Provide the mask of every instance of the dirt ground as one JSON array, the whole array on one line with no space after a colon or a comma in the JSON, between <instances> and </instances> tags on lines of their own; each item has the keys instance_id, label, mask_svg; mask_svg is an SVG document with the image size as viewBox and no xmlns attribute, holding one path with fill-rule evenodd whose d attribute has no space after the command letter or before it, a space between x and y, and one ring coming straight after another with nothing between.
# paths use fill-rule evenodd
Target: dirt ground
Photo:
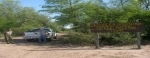
<instances>
[{"instance_id":1,"label":"dirt ground","mask_svg":"<svg viewBox=\"0 0 150 58\"><path fill-rule=\"evenodd\" d=\"M150 58L150 45L148 45L142 46L142 49L136 49L137 46L136 45L128 46L122 46L118 47L108 46L100 47L99 49L95 49L95 47L93 46L77 46L67 45L63 45L60 43L59 42L61 41L56 39L50 42L48 42L44 44L42 43L40 44L35 41L31 42L28 42L21 37L14 37L14 44L6 44L6 43L2 37L0 40L0 58ZM61 38L62 34L60 34L62 33L58 34L59 38Z\"/></svg>"}]
</instances>

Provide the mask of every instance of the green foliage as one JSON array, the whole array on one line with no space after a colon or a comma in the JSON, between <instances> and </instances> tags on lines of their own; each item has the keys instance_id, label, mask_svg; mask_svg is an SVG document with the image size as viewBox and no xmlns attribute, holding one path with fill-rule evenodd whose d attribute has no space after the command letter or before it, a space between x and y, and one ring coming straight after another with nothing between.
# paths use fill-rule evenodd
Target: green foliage
<instances>
[{"instance_id":1,"label":"green foliage","mask_svg":"<svg viewBox=\"0 0 150 58\"><path fill-rule=\"evenodd\" d=\"M75 44L80 45L92 45L94 41L94 37L90 34L86 34L78 32L70 31L68 33L68 37L64 38L63 41L65 43L70 44L74 44L77 45Z\"/></svg>"},{"instance_id":2,"label":"green foliage","mask_svg":"<svg viewBox=\"0 0 150 58\"><path fill-rule=\"evenodd\" d=\"M0 38L4 36L2 32L0 32Z\"/></svg>"},{"instance_id":3,"label":"green foliage","mask_svg":"<svg viewBox=\"0 0 150 58\"><path fill-rule=\"evenodd\" d=\"M55 5L52 7L48 7L45 9L51 9L47 12L57 9L55 12L55 13L59 13L61 14L54 18L58 21L56 22L62 26L64 26L69 24L73 25L71 26L72 28L70 29L76 31L72 33L74 33L76 34L69 34L69 38L65 40L70 43L74 43L73 40L77 43L82 43L79 41L77 42L75 41L79 39L79 37L71 36L78 34L78 36L82 37L87 35L82 35L86 33L90 34L90 31L89 24L94 22L97 21L100 23L118 22L119 23L136 22L137 18L140 22L144 23L144 29L146 29L142 32L141 33L145 35L145 36L150 36L150 22L149 18L150 18L149 2L145 2L150 0L118 0L109 0L109 3L102 2L105 0L96 0L92 1L90 0L86 0L86 2L85 2L78 0L78 2L74 3L68 1L72 1L73 0L68 0L64 3L60 3L65 1L50 0L46 0L48 6L51 6L51 3L55 3L52 5ZM109 45L118 44L123 45L130 44L134 44L136 40L131 33L106 33L106 34L99 35L103 37L99 40L101 41L100 44L105 44ZM58 5L62 7L54 7L54 6L59 6ZM70 38L74 38L75 39L70 39ZM150 37L146 38L148 39ZM57 11L58 10L60 11Z\"/></svg>"},{"instance_id":4,"label":"green foliage","mask_svg":"<svg viewBox=\"0 0 150 58\"><path fill-rule=\"evenodd\" d=\"M57 32L61 32L62 31L60 26L56 23L54 22L50 22L52 23L48 23L48 26L53 29L53 30Z\"/></svg>"},{"instance_id":5,"label":"green foliage","mask_svg":"<svg viewBox=\"0 0 150 58\"><path fill-rule=\"evenodd\" d=\"M6 0L1 0L0 5L0 12L1 10L0 15L0 23L1 21L0 26L0 32L4 32L4 30L8 30L9 28L13 29L13 35L23 35L23 33L27 30L34 28L47 27L49 27L58 31L59 29L59 27L55 22L51 22L51 20L48 15L43 14L39 14L41 13L35 11L33 8L27 7L23 7L19 6L20 4L20 2L18 1L12 1L14 0L10 1ZM52 25L54 24L55 26ZM56 27L57 25L58 27Z\"/></svg>"},{"instance_id":6,"label":"green foliage","mask_svg":"<svg viewBox=\"0 0 150 58\"><path fill-rule=\"evenodd\" d=\"M129 33L103 33L105 34L100 34L100 45L122 45L135 44L136 42L136 38L133 37L136 35Z\"/></svg>"},{"instance_id":7,"label":"green foliage","mask_svg":"<svg viewBox=\"0 0 150 58\"><path fill-rule=\"evenodd\" d=\"M133 36L135 36L135 34L127 33L100 33L99 36L100 37L99 40L100 41L99 44L103 46L104 45L124 45L135 44L137 39ZM90 33L87 34L79 32L69 31L68 34L68 36L63 39L63 43L77 45L94 45L95 41L95 35L93 34L88 34Z\"/></svg>"}]
</instances>

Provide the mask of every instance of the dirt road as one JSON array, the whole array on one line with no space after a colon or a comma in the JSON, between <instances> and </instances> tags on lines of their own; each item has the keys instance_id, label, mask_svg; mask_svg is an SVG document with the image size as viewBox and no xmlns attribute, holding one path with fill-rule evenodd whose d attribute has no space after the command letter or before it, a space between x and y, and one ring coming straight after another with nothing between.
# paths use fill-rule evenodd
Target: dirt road
<instances>
[{"instance_id":1,"label":"dirt road","mask_svg":"<svg viewBox=\"0 0 150 58\"><path fill-rule=\"evenodd\" d=\"M23 39L21 38L23 37L15 37L14 42L16 43L12 44L6 44L2 38L0 41L0 58L150 58L150 45L142 46L142 49L133 49L137 47L135 46L130 46L116 47L108 46L102 47L99 49L94 49L94 45L92 48L92 46L88 47L84 46L85 47L76 46L72 46L62 45L61 43L57 43L61 40L54 40L50 42L48 42L45 44L40 44L36 42L27 42ZM59 37L63 35L59 34Z\"/></svg>"}]
</instances>

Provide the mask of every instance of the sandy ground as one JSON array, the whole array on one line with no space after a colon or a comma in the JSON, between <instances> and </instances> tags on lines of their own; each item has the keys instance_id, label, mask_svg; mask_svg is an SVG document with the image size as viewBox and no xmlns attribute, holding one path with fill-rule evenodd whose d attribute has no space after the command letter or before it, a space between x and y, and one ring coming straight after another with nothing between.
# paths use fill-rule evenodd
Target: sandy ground
<instances>
[{"instance_id":1,"label":"sandy ground","mask_svg":"<svg viewBox=\"0 0 150 58\"><path fill-rule=\"evenodd\" d=\"M48 42L44 44L40 44L35 41L36 42L28 42L25 40L21 38L23 37L14 37L14 42L16 43L12 44L6 44L6 43L1 37L0 42L0 58L150 58L150 45L148 45L142 46L142 49L134 49L138 46L135 45L131 46L126 46L116 47L110 46L100 47L99 49L95 49L95 47L89 46L83 46L85 47L79 46L74 46L62 45L61 43L57 43L61 40L54 40L50 42ZM58 35L61 36L61 34Z\"/></svg>"}]
</instances>

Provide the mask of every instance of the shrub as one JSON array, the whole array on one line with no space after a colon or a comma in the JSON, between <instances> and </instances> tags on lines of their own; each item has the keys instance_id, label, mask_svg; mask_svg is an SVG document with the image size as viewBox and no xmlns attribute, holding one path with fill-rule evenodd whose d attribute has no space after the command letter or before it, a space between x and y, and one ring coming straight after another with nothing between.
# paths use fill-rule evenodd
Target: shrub
<instances>
[{"instance_id":1,"label":"shrub","mask_svg":"<svg viewBox=\"0 0 150 58\"><path fill-rule=\"evenodd\" d=\"M3 37L3 33L1 31L0 34L0 38Z\"/></svg>"},{"instance_id":2,"label":"shrub","mask_svg":"<svg viewBox=\"0 0 150 58\"><path fill-rule=\"evenodd\" d=\"M99 33L99 38L100 36L99 40L99 44L102 45L126 45L135 44L137 39L136 38L134 34L128 33L122 32L124 33L119 32L121 33ZM87 34L79 32L69 31L68 33L68 37L67 37L63 39L63 43L71 44L82 45L94 45L95 39L95 38L94 34L89 33Z\"/></svg>"},{"instance_id":3,"label":"shrub","mask_svg":"<svg viewBox=\"0 0 150 58\"><path fill-rule=\"evenodd\" d=\"M102 37L98 40L100 40L100 44L103 45L124 45L135 44L136 42L136 38L134 38L134 35L129 33L106 33L99 35Z\"/></svg>"},{"instance_id":4,"label":"shrub","mask_svg":"<svg viewBox=\"0 0 150 58\"><path fill-rule=\"evenodd\" d=\"M68 33L68 37L67 37L63 39L63 43L71 44L82 45L89 45L93 44L94 40L94 37L90 34L86 34L79 32L69 31Z\"/></svg>"}]
</instances>

